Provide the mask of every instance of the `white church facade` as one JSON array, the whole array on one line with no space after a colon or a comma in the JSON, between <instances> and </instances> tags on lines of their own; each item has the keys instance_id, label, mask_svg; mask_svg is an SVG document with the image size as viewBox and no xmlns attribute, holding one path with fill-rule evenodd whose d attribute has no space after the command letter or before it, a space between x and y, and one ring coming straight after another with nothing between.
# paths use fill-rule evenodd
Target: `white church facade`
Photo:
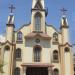
<instances>
[{"instance_id":1,"label":"white church facade","mask_svg":"<svg viewBox=\"0 0 75 75\"><path fill-rule=\"evenodd\" d=\"M15 28L14 21L14 15L12 15L12 14L8 16L8 21L6 25L6 31L5 42L1 42L0 45L0 52L1 60L2 60L4 64L3 69L4 73L1 75L73 75L73 68L72 51L72 46L69 41L69 28L67 19L65 15L62 15L60 28L60 32L59 32L51 25L47 25L45 19L47 15L47 11L45 9L45 5L44 0L32 0L31 21L31 23L23 26L21 27L16 31L13 29Z\"/></svg>"}]
</instances>

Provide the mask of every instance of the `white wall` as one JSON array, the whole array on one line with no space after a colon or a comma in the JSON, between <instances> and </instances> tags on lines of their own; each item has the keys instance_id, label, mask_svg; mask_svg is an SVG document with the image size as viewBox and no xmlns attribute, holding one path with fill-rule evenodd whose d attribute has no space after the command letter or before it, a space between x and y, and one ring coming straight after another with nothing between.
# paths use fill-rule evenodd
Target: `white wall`
<instances>
[{"instance_id":1,"label":"white wall","mask_svg":"<svg viewBox=\"0 0 75 75\"><path fill-rule=\"evenodd\" d=\"M66 52L65 55L65 75L71 75L71 69L70 64L71 66L70 60L71 62L70 57L70 53Z\"/></svg>"},{"instance_id":2,"label":"white wall","mask_svg":"<svg viewBox=\"0 0 75 75\"><path fill-rule=\"evenodd\" d=\"M4 63L3 70L4 71L3 75L9 75L10 69L10 57L9 59L10 55L10 51L6 51L5 49L4 54L4 61L3 59Z\"/></svg>"}]
</instances>

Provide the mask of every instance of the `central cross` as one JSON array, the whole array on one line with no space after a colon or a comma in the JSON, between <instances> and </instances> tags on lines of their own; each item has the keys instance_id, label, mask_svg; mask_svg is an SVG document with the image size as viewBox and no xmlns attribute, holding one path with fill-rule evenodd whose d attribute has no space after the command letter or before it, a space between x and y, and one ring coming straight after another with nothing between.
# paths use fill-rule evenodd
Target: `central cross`
<instances>
[{"instance_id":1,"label":"central cross","mask_svg":"<svg viewBox=\"0 0 75 75\"><path fill-rule=\"evenodd\" d=\"M15 8L12 4L9 8L11 13L13 13L13 11Z\"/></svg>"},{"instance_id":2,"label":"central cross","mask_svg":"<svg viewBox=\"0 0 75 75\"><path fill-rule=\"evenodd\" d=\"M60 9L63 15L65 15L67 11L65 8L61 8L63 9Z\"/></svg>"}]
</instances>

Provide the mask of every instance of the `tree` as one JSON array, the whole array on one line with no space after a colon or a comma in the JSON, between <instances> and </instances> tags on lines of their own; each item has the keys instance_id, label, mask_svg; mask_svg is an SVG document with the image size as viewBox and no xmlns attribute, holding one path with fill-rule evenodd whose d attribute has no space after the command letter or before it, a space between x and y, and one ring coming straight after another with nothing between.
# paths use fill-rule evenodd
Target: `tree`
<instances>
[{"instance_id":1,"label":"tree","mask_svg":"<svg viewBox=\"0 0 75 75\"><path fill-rule=\"evenodd\" d=\"M0 64L0 73L4 73L3 70L3 64Z\"/></svg>"}]
</instances>

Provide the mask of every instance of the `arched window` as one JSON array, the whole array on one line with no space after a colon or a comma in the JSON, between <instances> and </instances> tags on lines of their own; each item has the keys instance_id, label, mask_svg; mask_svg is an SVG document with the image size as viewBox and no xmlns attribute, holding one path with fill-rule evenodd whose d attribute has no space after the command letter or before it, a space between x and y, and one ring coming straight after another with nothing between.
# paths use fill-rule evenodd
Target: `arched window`
<instances>
[{"instance_id":1,"label":"arched window","mask_svg":"<svg viewBox=\"0 0 75 75\"><path fill-rule=\"evenodd\" d=\"M69 52L71 50L67 47L65 47L65 52Z\"/></svg>"},{"instance_id":2,"label":"arched window","mask_svg":"<svg viewBox=\"0 0 75 75\"><path fill-rule=\"evenodd\" d=\"M15 75L20 75L20 68L18 67L16 68L15 69Z\"/></svg>"},{"instance_id":3,"label":"arched window","mask_svg":"<svg viewBox=\"0 0 75 75\"><path fill-rule=\"evenodd\" d=\"M22 41L22 36L23 36L21 31L20 30L17 34L17 39L18 41Z\"/></svg>"},{"instance_id":4,"label":"arched window","mask_svg":"<svg viewBox=\"0 0 75 75\"><path fill-rule=\"evenodd\" d=\"M16 58L21 58L21 49L19 48L17 49L16 50Z\"/></svg>"},{"instance_id":5,"label":"arched window","mask_svg":"<svg viewBox=\"0 0 75 75\"><path fill-rule=\"evenodd\" d=\"M40 13L36 13L35 18L35 31L41 31L41 14Z\"/></svg>"},{"instance_id":6,"label":"arched window","mask_svg":"<svg viewBox=\"0 0 75 75\"><path fill-rule=\"evenodd\" d=\"M53 52L53 61L58 61L58 52L59 51L55 50Z\"/></svg>"},{"instance_id":7,"label":"arched window","mask_svg":"<svg viewBox=\"0 0 75 75\"><path fill-rule=\"evenodd\" d=\"M55 32L53 35L53 42L58 42L58 34Z\"/></svg>"},{"instance_id":8,"label":"arched window","mask_svg":"<svg viewBox=\"0 0 75 75\"><path fill-rule=\"evenodd\" d=\"M53 75L59 75L59 70L58 69L54 69Z\"/></svg>"},{"instance_id":9,"label":"arched window","mask_svg":"<svg viewBox=\"0 0 75 75\"><path fill-rule=\"evenodd\" d=\"M37 46L34 48L34 61L36 62L40 62L41 54L41 47Z\"/></svg>"},{"instance_id":10,"label":"arched window","mask_svg":"<svg viewBox=\"0 0 75 75\"><path fill-rule=\"evenodd\" d=\"M4 50L8 50L6 51L10 50L10 48L7 44L4 49Z\"/></svg>"}]
</instances>

